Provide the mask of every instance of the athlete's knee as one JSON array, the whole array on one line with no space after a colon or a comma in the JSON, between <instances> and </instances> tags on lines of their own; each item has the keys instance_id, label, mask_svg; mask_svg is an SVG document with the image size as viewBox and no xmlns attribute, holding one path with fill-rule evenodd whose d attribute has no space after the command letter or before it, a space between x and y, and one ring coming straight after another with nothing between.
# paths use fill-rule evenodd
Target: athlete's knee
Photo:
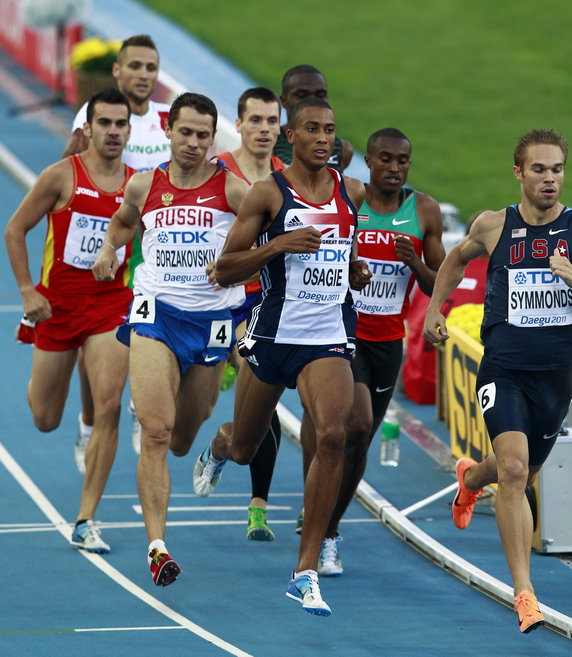
<instances>
[{"instance_id":1,"label":"athlete's knee","mask_svg":"<svg viewBox=\"0 0 572 657\"><path fill-rule=\"evenodd\" d=\"M142 447L146 446L152 448L158 448L166 450L169 448L172 436L173 426L162 418L158 417L146 417L143 415L139 418L142 429Z\"/></svg>"},{"instance_id":2,"label":"athlete's knee","mask_svg":"<svg viewBox=\"0 0 572 657\"><path fill-rule=\"evenodd\" d=\"M342 456L345 447L346 437L346 433L343 424L339 423L333 423L323 427L316 427L316 441L317 453L319 457L334 457Z\"/></svg>"},{"instance_id":3,"label":"athlete's knee","mask_svg":"<svg viewBox=\"0 0 572 657\"><path fill-rule=\"evenodd\" d=\"M527 463L521 458L517 456L510 456L510 455L500 459L497 458L499 485L521 486L524 488L529 477L529 468Z\"/></svg>"},{"instance_id":4,"label":"athlete's knee","mask_svg":"<svg viewBox=\"0 0 572 657\"><path fill-rule=\"evenodd\" d=\"M37 414L33 412L33 418L35 427L40 431L46 433L52 432L59 427L61 420L61 414L56 416L52 414L48 413Z\"/></svg>"}]
</instances>

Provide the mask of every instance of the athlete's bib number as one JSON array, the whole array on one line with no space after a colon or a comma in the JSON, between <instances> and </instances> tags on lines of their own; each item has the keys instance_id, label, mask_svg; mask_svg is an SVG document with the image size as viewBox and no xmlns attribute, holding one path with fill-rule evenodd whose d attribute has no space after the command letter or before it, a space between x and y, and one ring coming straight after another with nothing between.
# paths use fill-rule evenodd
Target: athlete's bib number
<instances>
[{"instance_id":1,"label":"athlete's bib number","mask_svg":"<svg viewBox=\"0 0 572 657\"><path fill-rule=\"evenodd\" d=\"M209 341L207 347L227 348L230 347L232 339L232 319L226 320L217 320L212 322Z\"/></svg>"},{"instance_id":2,"label":"athlete's bib number","mask_svg":"<svg viewBox=\"0 0 572 657\"><path fill-rule=\"evenodd\" d=\"M496 384L493 382L481 386L477 392L477 397L482 413L491 408L494 407L496 398Z\"/></svg>"},{"instance_id":3,"label":"athlete's bib number","mask_svg":"<svg viewBox=\"0 0 572 657\"><path fill-rule=\"evenodd\" d=\"M139 295L134 297L129 318L129 323L133 324L136 323L147 323L152 324L155 320L155 297L148 295Z\"/></svg>"}]
</instances>

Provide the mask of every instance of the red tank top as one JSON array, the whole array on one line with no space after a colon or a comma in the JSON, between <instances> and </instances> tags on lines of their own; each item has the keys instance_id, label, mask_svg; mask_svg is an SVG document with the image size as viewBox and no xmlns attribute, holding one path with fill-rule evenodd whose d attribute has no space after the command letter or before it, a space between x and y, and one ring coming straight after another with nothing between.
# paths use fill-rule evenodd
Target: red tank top
<instances>
[{"instance_id":1,"label":"red tank top","mask_svg":"<svg viewBox=\"0 0 572 657\"><path fill-rule=\"evenodd\" d=\"M41 286L57 294L98 294L102 292L126 287L129 279L128 261L131 255L131 243L117 250L120 267L113 281L98 282L94 279L91 270L105 237L105 232L110 219L123 201L124 187L135 170L124 164L125 176L123 186L114 192L106 192L97 187L88 174L80 155L70 156L73 172L73 194L67 205L48 214L48 227L44 250L41 278Z\"/></svg>"}]
</instances>

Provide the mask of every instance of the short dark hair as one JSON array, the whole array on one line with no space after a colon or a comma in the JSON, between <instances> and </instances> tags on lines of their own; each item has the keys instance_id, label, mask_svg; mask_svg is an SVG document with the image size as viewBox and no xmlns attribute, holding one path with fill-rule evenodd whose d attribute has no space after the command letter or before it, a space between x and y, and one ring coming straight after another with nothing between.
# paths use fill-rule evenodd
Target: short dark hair
<instances>
[{"instance_id":1,"label":"short dark hair","mask_svg":"<svg viewBox=\"0 0 572 657\"><path fill-rule=\"evenodd\" d=\"M407 136L401 131L397 129L389 127L389 128L380 129L370 135L367 144L367 152L374 148L374 144L376 143L378 139L385 137L388 138L392 138L406 140L411 147L411 142Z\"/></svg>"},{"instance_id":2,"label":"short dark hair","mask_svg":"<svg viewBox=\"0 0 572 657\"><path fill-rule=\"evenodd\" d=\"M171 129L175 122L179 117L180 111L182 107L189 107L195 109L198 113L210 115L213 120L213 134L216 130L218 113L214 102L209 98L201 94L190 92L185 92L177 96L170 108L168 119L168 124Z\"/></svg>"},{"instance_id":3,"label":"short dark hair","mask_svg":"<svg viewBox=\"0 0 572 657\"><path fill-rule=\"evenodd\" d=\"M144 34L135 35L126 39L122 44L118 52L117 61L120 61L125 54L128 47L133 46L150 48L151 49L158 53L157 48L151 36Z\"/></svg>"},{"instance_id":4,"label":"short dark hair","mask_svg":"<svg viewBox=\"0 0 572 657\"><path fill-rule=\"evenodd\" d=\"M566 163L568 155L568 146L563 137L551 129L533 129L521 136L515 148L513 156L515 165L522 169L524 162L526 149L530 146L535 145L553 145L561 148L564 158L564 163Z\"/></svg>"},{"instance_id":5,"label":"short dark hair","mask_svg":"<svg viewBox=\"0 0 572 657\"><path fill-rule=\"evenodd\" d=\"M296 65L285 72L282 79L282 93L285 94L286 87L290 80L294 75L307 73L320 75L326 80L325 76L318 69L313 66L309 65Z\"/></svg>"},{"instance_id":6,"label":"short dark hair","mask_svg":"<svg viewBox=\"0 0 572 657\"><path fill-rule=\"evenodd\" d=\"M131 115L131 111L128 99L122 92L115 88L107 88L98 92L91 97L87 104L86 117L87 124L92 124L95 106L98 103L116 104L118 105L122 104L125 105L128 111L128 120Z\"/></svg>"},{"instance_id":7,"label":"short dark hair","mask_svg":"<svg viewBox=\"0 0 572 657\"><path fill-rule=\"evenodd\" d=\"M278 105L278 110L280 113L280 102L278 97L271 89L264 87L254 87L246 90L239 98L237 106L237 116L242 119L246 106L247 100L252 99L260 100L267 103L276 102Z\"/></svg>"},{"instance_id":8,"label":"short dark hair","mask_svg":"<svg viewBox=\"0 0 572 657\"><path fill-rule=\"evenodd\" d=\"M298 117L301 111L306 107L316 107L333 110L327 101L314 97L307 97L296 103L290 111L288 119L288 127L293 130L294 128Z\"/></svg>"}]
</instances>

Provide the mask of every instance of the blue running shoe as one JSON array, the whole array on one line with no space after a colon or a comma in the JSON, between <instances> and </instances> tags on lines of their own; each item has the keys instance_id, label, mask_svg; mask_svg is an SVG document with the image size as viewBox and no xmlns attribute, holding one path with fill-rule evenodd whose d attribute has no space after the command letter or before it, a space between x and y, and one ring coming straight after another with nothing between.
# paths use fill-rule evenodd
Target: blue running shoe
<instances>
[{"instance_id":1,"label":"blue running shoe","mask_svg":"<svg viewBox=\"0 0 572 657\"><path fill-rule=\"evenodd\" d=\"M321 616L330 616L332 612L330 608L321 596L317 573L310 570L310 574L298 576L296 579L294 571L286 592L286 596L301 603L304 610L309 613Z\"/></svg>"},{"instance_id":2,"label":"blue running shoe","mask_svg":"<svg viewBox=\"0 0 572 657\"><path fill-rule=\"evenodd\" d=\"M193 487L195 492L198 496L205 497L212 493L218 484L222 473L222 469L227 461L217 462L210 456L210 444L196 461L193 473Z\"/></svg>"},{"instance_id":3,"label":"blue running shoe","mask_svg":"<svg viewBox=\"0 0 572 657\"><path fill-rule=\"evenodd\" d=\"M110 547L102 540L100 530L91 518L76 526L73 531L70 542L73 547L84 550L91 553L106 554L110 552Z\"/></svg>"}]
</instances>

